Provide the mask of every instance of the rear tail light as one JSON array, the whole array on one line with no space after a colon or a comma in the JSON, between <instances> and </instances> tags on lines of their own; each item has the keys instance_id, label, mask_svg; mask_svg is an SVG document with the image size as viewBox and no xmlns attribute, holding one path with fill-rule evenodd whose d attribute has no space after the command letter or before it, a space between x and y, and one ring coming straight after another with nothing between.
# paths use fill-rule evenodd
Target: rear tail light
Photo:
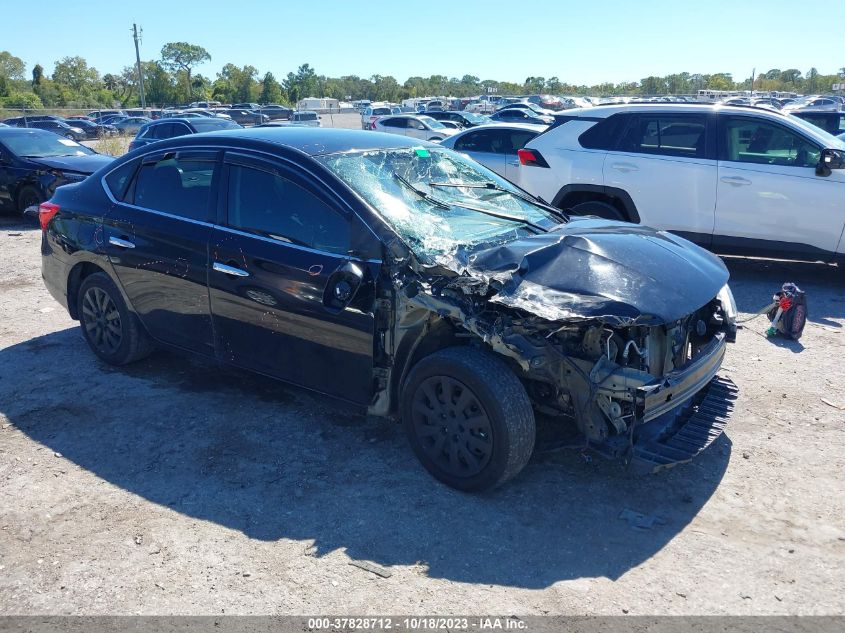
<instances>
[{"instance_id":1,"label":"rear tail light","mask_svg":"<svg viewBox=\"0 0 845 633\"><path fill-rule=\"evenodd\" d=\"M39 220L42 231L46 231L47 226L50 221L60 210L60 206L51 202L42 202L39 207Z\"/></svg>"},{"instance_id":2,"label":"rear tail light","mask_svg":"<svg viewBox=\"0 0 845 633\"><path fill-rule=\"evenodd\" d=\"M522 148L524 149L519 149L517 153L520 161L520 164L524 166L529 166L549 168L549 165L542 155L536 150Z\"/></svg>"}]
</instances>

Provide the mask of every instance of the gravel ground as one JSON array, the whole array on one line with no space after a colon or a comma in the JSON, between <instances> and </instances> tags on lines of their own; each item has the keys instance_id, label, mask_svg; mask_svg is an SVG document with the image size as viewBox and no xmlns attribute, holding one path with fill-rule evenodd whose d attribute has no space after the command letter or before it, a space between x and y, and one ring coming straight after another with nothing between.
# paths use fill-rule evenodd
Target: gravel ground
<instances>
[{"instance_id":1,"label":"gravel ground","mask_svg":"<svg viewBox=\"0 0 845 633\"><path fill-rule=\"evenodd\" d=\"M750 322L729 351L724 370L741 388L735 414L726 434L695 462L658 475L633 478L617 464L570 451L536 456L519 478L490 495L463 495L440 485L421 469L396 424L360 417L343 406L272 381L163 352L128 368L113 369L94 359L75 324L47 293L40 280L39 231L7 216L0 225L0 614L410 614L841 614L845 608L845 487L845 410L845 383L841 360L845 346L845 278L840 268L743 260L728 262L741 310L756 311L786 279L808 290L811 319L801 343L764 339L765 320ZM655 520L650 528L637 527L619 517L627 509ZM350 564L366 560L380 575Z\"/></svg>"}]
</instances>

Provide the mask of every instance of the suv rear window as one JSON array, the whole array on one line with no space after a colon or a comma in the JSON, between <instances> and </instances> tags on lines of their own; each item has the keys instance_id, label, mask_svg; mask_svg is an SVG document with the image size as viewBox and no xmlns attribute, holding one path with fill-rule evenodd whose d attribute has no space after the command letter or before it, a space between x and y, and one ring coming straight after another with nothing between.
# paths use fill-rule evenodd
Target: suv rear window
<instances>
[{"instance_id":1,"label":"suv rear window","mask_svg":"<svg viewBox=\"0 0 845 633\"><path fill-rule=\"evenodd\" d=\"M623 130L628 117L624 114L619 113L611 116L598 122L579 136L579 142L582 147L589 149L612 150L617 146L619 136ZM573 120L575 117L555 117L556 119L564 119Z\"/></svg>"}]
</instances>

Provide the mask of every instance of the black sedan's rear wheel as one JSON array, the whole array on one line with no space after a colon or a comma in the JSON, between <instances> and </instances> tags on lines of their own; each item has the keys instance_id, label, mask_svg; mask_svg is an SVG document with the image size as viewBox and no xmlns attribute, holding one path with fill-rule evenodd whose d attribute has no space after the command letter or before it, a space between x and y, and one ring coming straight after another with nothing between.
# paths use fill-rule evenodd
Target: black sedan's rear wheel
<instances>
[{"instance_id":1,"label":"black sedan's rear wheel","mask_svg":"<svg viewBox=\"0 0 845 633\"><path fill-rule=\"evenodd\" d=\"M107 363L118 366L130 363L149 354L152 348L149 338L136 317L127 307L118 289L108 276L103 272L93 274L85 278L79 289L77 311L84 337L95 354Z\"/></svg>"},{"instance_id":2,"label":"black sedan's rear wheel","mask_svg":"<svg viewBox=\"0 0 845 633\"><path fill-rule=\"evenodd\" d=\"M520 472L531 458L535 437L535 421L530 401L520 381L503 361L490 353L468 347L456 347L442 350L422 359L410 372L403 389L401 407L404 426L415 454L431 474L451 487L465 491L483 491L500 485Z\"/></svg>"}]
</instances>

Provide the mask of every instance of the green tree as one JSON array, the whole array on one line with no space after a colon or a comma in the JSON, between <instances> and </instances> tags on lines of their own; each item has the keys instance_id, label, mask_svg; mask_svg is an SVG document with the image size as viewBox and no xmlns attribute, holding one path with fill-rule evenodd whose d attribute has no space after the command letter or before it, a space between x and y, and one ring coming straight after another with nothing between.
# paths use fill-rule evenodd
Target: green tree
<instances>
[{"instance_id":1,"label":"green tree","mask_svg":"<svg viewBox=\"0 0 845 633\"><path fill-rule=\"evenodd\" d=\"M54 82L71 90L74 94L70 96L84 96L89 95L99 88L100 80L99 74L95 68L89 67L85 59L79 56L65 57L56 62L52 78Z\"/></svg>"},{"instance_id":2,"label":"green tree","mask_svg":"<svg viewBox=\"0 0 845 633\"><path fill-rule=\"evenodd\" d=\"M34 91L37 91L38 87L42 84L44 69L40 64L36 64L33 68L32 73L32 80L31 84Z\"/></svg>"},{"instance_id":3,"label":"green tree","mask_svg":"<svg viewBox=\"0 0 845 633\"><path fill-rule=\"evenodd\" d=\"M183 42L172 42L164 45L161 51L161 62L163 67L173 72L183 71L186 75L185 84L188 89L188 99L192 97L195 86L193 81L192 72L195 66L211 60L210 54L201 46Z\"/></svg>"},{"instance_id":4,"label":"green tree","mask_svg":"<svg viewBox=\"0 0 845 633\"><path fill-rule=\"evenodd\" d=\"M640 92L644 95L656 95L665 94L667 90L666 86L666 82L662 77L650 76L640 80Z\"/></svg>"},{"instance_id":5,"label":"green tree","mask_svg":"<svg viewBox=\"0 0 845 633\"><path fill-rule=\"evenodd\" d=\"M259 96L259 102L263 104L274 103L280 103L283 99L281 86L274 76L271 72L267 72L263 77L261 92Z\"/></svg>"},{"instance_id":6,"label":"green tree","mask_svg":"<svg viewBox=\"0 0 845 633\"><path fill-rule=\"evenodd\" d=\"M530 93L539 93L543 92L545 85L545 78L541 77L534 77L533 76L526 78L524 84L524 91Z\"/></svg>"},{"instance_id":7,"label":"green tree","mask_svg":"<svg viewBox=\"0 0 845 633\"><path fill-rule=\"evenodd\" d=\"M25 64L23 60L13 55L7 51L0 51L0 75L8 80L17 81L22 81L25 77Z\"/></svg>"},{"instance_id":8,"label":"green tree","mask_svg":"<svg viewBox=\"0 0 845 633\"><path fill-rule=\"evenodd\" d=\"M800 70L796 69L789 69L782 72L780 76L780 79L782 82L790 84L793 88L797 86L800 82L802 78L802 74Z\"/></svg>"}]
</instances>

